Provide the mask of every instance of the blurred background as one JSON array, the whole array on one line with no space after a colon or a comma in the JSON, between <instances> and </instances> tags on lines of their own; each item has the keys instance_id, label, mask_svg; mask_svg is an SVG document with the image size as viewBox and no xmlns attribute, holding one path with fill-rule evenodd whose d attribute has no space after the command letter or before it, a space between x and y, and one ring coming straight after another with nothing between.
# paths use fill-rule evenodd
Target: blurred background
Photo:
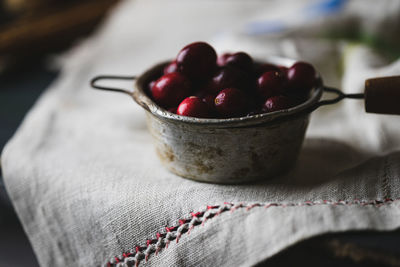
<instances>
[{"instance_id":1,"label":"blurred background","mask_svg":"<svg viewBox=\"0 0 400 267\"><path fill-rule=\"evenodd\" d=\"M27 112L43 91L57 76L59 72L59 66L57 62L57 57L72 46L77 44L83 38L91 34L102 21L108 12L117 4L119 0L0 0L0 150L2 150L6 142L10 139ZM32 249L5 191L3 181L0 175L0 267L28 266L33 267L38 265Z\"/></svg>"},{"instance_id":2,"label":"blurred background","mask_svg":"<svg viewBox=\"0 0 400 267\"><path fill-rule=\"evenodd\" d=\"M120 1L116 0L0 0L0 150L6 144L18 127L25 115L40 95L59 75L63 54L89 36L101 25L105 18ZM393 8L384 11L380 11L385 4L381 4L378 9L370 5L375 1L318 0L308 1L273 1L266 1L269 6L284 4L291 7L275 13L274 17L266 17L262 10L249 20L215 36L222 46L234 47L240 38L242 46L246 47L246 39L257 40L262 46L251 46L252 51L265 49L265 37L272 38L286 36L306 38L317 35L329 41L344 40L362 43L379 51L388 62L398 59L400 55L400 16L399 9ZM269 262L269 266L287 266L299 261L307 262L313 265L340 266L400 266L398 243L400 239L400 233L370 233L350 233L316 238L295 246L279 254ZM0 266L38 266L34 254L15 213L6 193L3 181L0 175ZM279 49L290 50L291 46L279 45ZM333 76L331 85L340 86L334 82L338 78ZM203 32L209 30L205 28L198 31ZM317 64L318 68L323 70L323 66Z\"/></svg>"}]
</instances>

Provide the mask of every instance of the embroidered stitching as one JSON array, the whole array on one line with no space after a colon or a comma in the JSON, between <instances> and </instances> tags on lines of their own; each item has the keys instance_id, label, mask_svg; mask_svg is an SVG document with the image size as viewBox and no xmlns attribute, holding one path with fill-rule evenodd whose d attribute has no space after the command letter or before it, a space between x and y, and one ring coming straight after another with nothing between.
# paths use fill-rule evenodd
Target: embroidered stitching
<instances>
[{"instance_id":1,"label":"embroidered stitching","mask_svg":"<svg viewBox=\"0 0 400 267\"><path fill-rule=\"evenodd\" d=\"M385 198L390 198L390 194L391 192L389 184L388 172L389 166L388 158L385 158L384 160L383 169L384 167L383 174L382 187L383 193Z\"/></svg>"},{"instance_id":2,"label":"embroidered stitching","mask_svg":"<svg viewBox=\"0 0 400 267\"><path fill-rule=\"evenodd\" d=\"M382 200L365 201L356 199L351 201L340 200L336 201L325 200L321 201L307 201L299 203L266 203L262 204L258 203L250 204L241 203L235 204L226 202L222 205L205 206L206 208L198 212L191 212L189 218L179 219L177 226L166 226L162 232L156 232L156 239L148 239L145 246L137 246L129 251L124 253L120 256L116 256L111 259L104 265L108 267L121 267L125 266L132 267L138 267L141 261L145 260L147 262L149 258L153 253L157 255L163 248L167 248L171 241L175 240L177 244L182 235L186 233L189 235L191 230L196 226L203 225L209 219L217 216L223 212L228 211L233 212L238 209L243 208L248 211L256 207L262 207L266 208L275 207L313 206L319 205L348 206L352 205L369 206L381 207L383 205L390 204L400 199L386 198Z\"/></svg>"}]
</instances>

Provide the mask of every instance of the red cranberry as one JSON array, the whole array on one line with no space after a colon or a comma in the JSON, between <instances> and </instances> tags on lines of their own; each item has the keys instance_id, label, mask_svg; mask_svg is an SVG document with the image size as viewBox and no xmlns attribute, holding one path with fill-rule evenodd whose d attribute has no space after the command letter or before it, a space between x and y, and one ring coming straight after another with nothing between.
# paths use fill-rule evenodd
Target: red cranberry
<instances>
[{"instance_id":1,"label":"red cranberry","mask_svg":"<svg viewBox=\"0 0 400 267\"><path fill-rule=\"evenodd\" d=\"M178 53L176 61L177 61L178 69L183 73L192 79L201 80L211 76L214 71L215 72L217 55L215 51L209 44L202 42L196 42L186 46Z\"/></svg>"},{"instance_id":2,"label":"red cranberry","mask_svg":"<svg viewBox=\"0 0 400 267\"><path fill-rule=\"evenodd\" d=\"M177 72L178 70L178 66L176 60L175 60L171 62L164 68L163 72L164 74L168 74L173 72Z\"/></svg>"},{"instance_id":3,"label":"red cranberry","mask_svg":"<svg viewBox=\"0 0 400 267\"><path fill-rule=\"evenodd\" d=\"M224 66L225 66L227 58L232 55L230 54L232 53L225 53L223 54L219 56L218 55L217 61L217 65L221 67Z\"/></svg>"},{"instance_id":4,"label":"red cranberry","mask_svg":"<svg viewBox=\"0 0 400 267\"><path fill-rule=\"evenodd\" d=\"M251 57L246 53L242 52L238 52L231 55L226 59L226 65L233 66L241 69L247 72L252 72L253 70L253 61Z\"/></svg>"},{"instance_id":5,"label":"red cranberry","mask_svg":"<svg viewBox=\"0 0 400 267\"><path fill-rule=\"evenodd\" d=\"M265 112L272 112L284 109L287 109L293 106L294 105L292 100L291 99L287 97L282 95L277 95L279 96L274 96L267 99L262 109Z\"/></svg>"},{"instance_id":6,"label":"red cranberry","mask_svg":"<svg viewBox=\"0 0 400 267\"><path fill-rule=\"evenodd\" d=\"M303 62L297 62L289 68L287 72L287 77L291 88L296 88L307 91L311 89L314 85L316 80L316 72L314 68L311 64Z\"/></svg>"},{"instance_id":7,"label":"red cranberry","mask_svg":"<svg viewBox=\"0 0 400 267\"><path fill-rule=\"evenodd\" d=\"M215 107L220 117L226 118L231 117L235 117L240 116L245 114L247 109L247 101L246 96L243 92L238 89L234 88L228 88L223 90L216 96L215 101Z\"/></svg>"},{"instance_id":8,"label":"red cranberry","mask_svg":"<svg viewBox=\"0 0 400 267\"><path fill-rule=\"evenodd\" d=\"M178 115L193 117L204 118L208 118L210 113L208 105L200 98L196 96L191 96L186 98L182 101L178 107L177 112Z\"/></svg>"},{"instance_id":9,"label":"red cranberry","mask_svg":"<svg viewBox=\"0 0 400 267\"><path fill-rule=\"evenodd\" d=\"M255 73L257 77L258 77L264 73L266 72L275 71L279 71L279 68L275 65L267 63L263 63L265 64L255 64Z\"/></svg>"},{"instance_id":10,"label":"red cranberry","mask_svg":"<svg viewBox=\"0 0 400 267\"><path fill-rule=\"evenodd\" d=\"M152 95L155 102L161 106L165 108L173 107L178 105L182 100L190 94L191 89L191 85L189 80L183 75L177 72L173 72L165 75L158 79L152 88Z\"/></svg>"},{"instance_id":11,"label":"red cranberry","mask_svg":"<svg viewBox=\"0 0 400 267\"><path fill-rule=\"evenodd\" d=\"M242 70L231 67L224 67L218 71L209 83L207 89L210 94L216 94L223 89L232 87L240 89L244 91L248 88L250 83L248 74Z\"/></svg>"},{"instance_id":12,"label":"red cranberry","mask_svg":"<svg viewBox=\"0 0 400 267\"><path fill-rule=\"evenodd\" d=\"M266 72L259 77L257 81L257 90L260 95L265 99L275 95L281 94L284 88L285 84L285 78L280 71L269 71L271 72Z\"/></svg>"}]
</instances>

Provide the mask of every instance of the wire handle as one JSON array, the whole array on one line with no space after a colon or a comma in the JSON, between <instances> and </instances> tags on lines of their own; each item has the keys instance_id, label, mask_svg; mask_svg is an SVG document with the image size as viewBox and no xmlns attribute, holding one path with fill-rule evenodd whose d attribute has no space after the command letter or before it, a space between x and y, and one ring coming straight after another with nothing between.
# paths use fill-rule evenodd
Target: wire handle
<instances>
[{"instance_id":1,"label":"wire handle","mask_svg":"<svg viewBox=\"0 0 400 267\"><path fill-rule=\"evenodd\" d=\"M333 93L337 95L335 98L331 99L324 100L320 101L313 107L312 111L322 106L334 104L339 102L345 98L352 99L364 99L365 96L364 93L348 94L343 93L341 90L334 88L328 87L324 87L323 90L325 92Z\"/></svg>"},{"instance_id":2,"label":"wire handle","mask_svg":"<svg viewBox=\"0 0 400 267\"><path fill-rule=\"evenodd\" d=\"M103 90L117 92L123 93L128 95L133 98L134 101L145 109L151 112L150 106L148 101L145 96L141 95L138 91L139 90L134 90L130 91L125 89L110 87L101 86L97 84L96 83L101 80L135 80L137 76L119 76L105 75L101 75L94 78L90 81L90 84L93 88Z\"/></svg>"},{"instance_id":3,"label":"wire handle","mask_svg":"<svg viewBox=\"0 0 400 267\"><path fill-rule=\"evenodd\" d=\"M345 94L339 90L334 88L326 87L323 88L324 92L329 92L334 93L338 96L335 98L318 102L312 111L321 106L332 104L334 104L340 101L345 98L354 99L364 99L364 103L366 112L371 113L394 115L400 115L400 76L390 76L386 77L382 77L372 78L365 81L365 88L364 93L352 94Z\"/></svg>"},{"instance_id":4,"label":"wire handle","mask_svg":"<svg viewBox=\"0 0 400 267\"><path fill-rule=\"evenodd\" d=\"M101 76L94 77L90 82L90 84L93 88L102 90L118 92L124 93L129 95L132 96L133 92L134 91L131 91L124 89L109 87L99 86L101 85L96 85L96 81L97 82L101 80L105 80L109 79L116 80L135 80L136 78L136 76L119 76L103 75L99 75Z\"/></svg>"}]
</instances>

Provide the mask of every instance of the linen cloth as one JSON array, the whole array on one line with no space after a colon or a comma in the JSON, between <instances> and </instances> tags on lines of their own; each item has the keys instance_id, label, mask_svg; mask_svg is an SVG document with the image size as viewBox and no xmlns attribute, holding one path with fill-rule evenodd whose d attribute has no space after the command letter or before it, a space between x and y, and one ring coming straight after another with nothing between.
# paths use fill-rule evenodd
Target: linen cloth
<instances>
[{"instance_id":1,"label":"linen cloth","mask_svg":"<svg viewBox=\"0 0 400 267\"><path fill-rule=\"evenodd\" d=\"M18 131L3 151L1 161L7 190L42 266L115 266L253 266L295 243L323 233L370 229L386 231L400 227L400 118L395 116L365 114L362 101L350 100L314 111L297 165L289 174L261 183L246 185L213 185L183 179L165 170L156 157L150 134L146 129L144 111L126 96L89 89L88 81L97 74L136 75L159 61L174 57L181 47L192 41L203 40L210 42L219 52L242 49L260 58L270 55L281 55L310 61L320 70L326 83L352 93L362 92L365 78L400 74L400 60L388 62L366 45L323 39L318 34L319 26L341 16L358 19L360 27L379 35L379 29L371 29L357 7L364 6L365 1L350 1L338 13L310 24L309 20L294 33L289 31L270 35L260 31L255 35L247 26L253 27L255 19L271 15L290 6L290 2L241 1L126 1L117 8L95 36L91 37L64 56L61 77L49 88L29 113ZM397 29L395 9L400 10L396 1L383 1L376 7L385 19L390 18ZM345 27L350 20L343 19L343 25L337 23L334 27ZM316 33L302 37L307 28ZM396 37L389 35L388 42L396 43Z\"/></svg>"}]
</instances>

